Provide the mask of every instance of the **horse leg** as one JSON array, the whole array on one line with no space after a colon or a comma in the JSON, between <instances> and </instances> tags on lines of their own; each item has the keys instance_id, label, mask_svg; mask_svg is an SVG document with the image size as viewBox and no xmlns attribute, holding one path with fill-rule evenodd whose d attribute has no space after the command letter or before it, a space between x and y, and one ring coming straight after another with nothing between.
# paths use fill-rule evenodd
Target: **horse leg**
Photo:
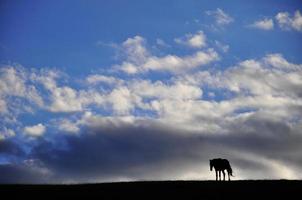
<instances>
[{"instance_id":1,"label":"horse leg","mask_svg":"<svg viewBox=\"0 0 302 200\"><path fill-rule=\"evenodd\" d=\"M223 181L225 181L225 171L223 169L222 173L223 171Z\"/></svg>"},{"instance_id":2,"label":"horse leg","mask_svg":"<svg viewBox=\"0 0 302 200\"><path fill-rule=\"evenodd\" d=\"M230 177L230 173L228 171L228 180L230 181L231 180Z\"/></svg>"},{"instance_id":3,"label":"horse leg","mask_svg":"<svg viewBox=\"0 0 302 200\"><path fill-rule=\"evenodd\" d=\"M216 176L216 182L218 179L218 175L217 170L215 170Z\"/></svg>"},{"instance_id":4,"label":"horse leg","mask_svg":"<svg viewBox=\"0 0 302 200\"><path fill-rule=\"evenodd\" d=\"M219 170L219 181L221 181L221 170Z\"/></svg>"}]
</instances>

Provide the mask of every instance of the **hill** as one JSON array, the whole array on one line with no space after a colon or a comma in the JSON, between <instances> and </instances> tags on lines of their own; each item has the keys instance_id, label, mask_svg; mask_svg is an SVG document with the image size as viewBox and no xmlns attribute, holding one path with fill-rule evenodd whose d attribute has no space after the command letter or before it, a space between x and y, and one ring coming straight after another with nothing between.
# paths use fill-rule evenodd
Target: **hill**
<instances>
[{"instance_id":1,"label":"hill","mask_svg":"<svg viewBox=\"0 0 302 200\"><path fill-rule=\"evenodd\" d=\"M108 199L141 199L152 198L157 199L161 198L186 199L253 199L257 198L264 199L286 199L297 195L301 196L302 185L302 181L286 180L247 180L243 181L218 182L212 181L156 181L134 182L103 183L97 184L83 184L61 185L24 185L20 184L16 185L0 185L0 192L1 196L7 195L11 197L17 196L28 197L62 197L66 196L75 197L105 197Z\"/></svg>"}]
</instances>

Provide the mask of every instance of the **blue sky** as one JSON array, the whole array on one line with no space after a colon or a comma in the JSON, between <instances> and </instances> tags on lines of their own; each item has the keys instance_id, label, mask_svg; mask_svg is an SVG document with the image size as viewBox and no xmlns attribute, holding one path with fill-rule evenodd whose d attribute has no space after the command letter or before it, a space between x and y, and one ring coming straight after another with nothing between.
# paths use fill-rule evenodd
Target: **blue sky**
<instances>
[{"instance_id":1,"label":"blue sky","mask_svg":"<svg viewBox=\"0 0 302 200\"><path fill-rule=\"evenodd\" d=\"M302 150L295 141L301 141L302 111L301 92L302 84L302 45L302 3L298 1L273 0L259 1L150 1L9 1L0 2L0 71L0 170L11 170L17 177L2 177L3 182L95 182L148 179L209 179L213 176L208 171L208 157L229 157L238 171L238 178L302 178L297 170L302 164L297 155ZM180 166L168 173L169 163L176 163ZM32 177L32 173L40 173L44 176ZM96 167L83 165L78 163L87 162ZM125 160L121 156L130 157L129 161ZM123 166L123 170L116 167Z\"/></svg>"},{"instance_id":2,"label":"blue sky","mask_svg":"<svg viewBox=\"0 0 302 200\"><path fill-rule=\"evenodd\" d=\"M95 70L109 66L113 63L113 50L105 46L96 46L97 41L108 43L120 43L127 38L140 35L148 39L152 45L158 37L173 44L173 39L187 33L202 29L209 37L232 45L231 49L233 57L237 56L241 59L261 56L265 53L274 52L282 52L299 62L298 52L302 50L299 42L301 35L295 32L282 32L277 29L273 35L269 32L247 29L243 27L263 17L273 17L279 12L285 10L292 13L300 7L299 1L294 1L289 4L284 1L251 1L242 3L236 2L190 1L185 3L181 1L156 3L148 1L134 1L128 2L112 1L108 2L100 1L93 1L89 3L82 1L76 1L72 3L68 1L48 2L50 1L34 2L4 1L1 6L1 23L4 30L1 34L1 62L17 62L29 67L39 67L43 66L63 68L76 74L88 73ZM213 31L207 27L214 21L205 15L205 11L215 9L220 7L236 19L236 24L231 24L228 28L221 31ZM230 62L234 62L233 58L229 58ZM199 23L194 23L194 20L199 20ZM176 51L181 54L182 50Z\"/></svg>"}]
</instances>

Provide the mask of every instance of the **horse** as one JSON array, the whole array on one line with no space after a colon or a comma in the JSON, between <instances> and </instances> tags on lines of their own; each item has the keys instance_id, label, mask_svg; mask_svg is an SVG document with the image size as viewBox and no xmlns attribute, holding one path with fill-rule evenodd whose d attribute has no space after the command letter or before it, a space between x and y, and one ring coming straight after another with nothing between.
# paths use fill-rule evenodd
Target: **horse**
<instances>
[{"instance_id":1,"label":"horse","mask_svg":"<svg viewBox=\"0 0 302 200\"><path fill-rule=\"evenodd\" d=\"M214 167L216 175L216 181L218 181L218 177L219 177L219 181L221 181L221 171L223 174L223 179L225 182L225 170L227 170L228 175L228 179L230 182L230 176L233 176L233 172L230 164L228 160L227 159L218 158L210 160L210 171L212 171L213 167Z\"/></svg>"}]
</instances>

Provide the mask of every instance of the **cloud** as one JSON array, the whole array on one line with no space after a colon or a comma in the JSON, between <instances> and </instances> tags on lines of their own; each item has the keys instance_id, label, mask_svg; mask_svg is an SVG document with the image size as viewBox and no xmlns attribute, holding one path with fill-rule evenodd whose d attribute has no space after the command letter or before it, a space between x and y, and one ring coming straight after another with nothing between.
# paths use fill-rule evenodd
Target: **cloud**
<instances>
[{"instance_id":1,"label":"cloud","mask_svg":"<svg viewBox=\"0 0 302 200\"><path fill-rule=\"evenodd\" d=\"M66 86L60 87L57 85L57 81L61 76L60 72L53 70L45 70L47 71L43 71L40 73L36 73L32 75L32 79L34 80L38 83L42 84L46 90L50 92L51 95L48 97L48 101L50 101L46 109L47 109L52 112L73 112L82 110L82 103L79 99L79 95L77 91L70 87Z\"/></svg>"},{"instance_id":2,"label":"cloud","mask_svg":"<svg viewBox=\"0 0 302 200\"><path fill-rule=\"evenodd\" d=\"M128 61L135 64L139 64L144 63L149 56L150 54L146 47L146 41L143 37L139 36L134 36L133 38L129 38L125 41L122 44L122 49L126 56L127 61Z\"/></svg>"},{"instance_id":3,"label":"cloud","mask_svg":"<svg viewBox=\"0 0 302 200\"><path fill-rule=\"evenodd\" d=\"M45 102L49 102L46 109L51 112L84 112L92 108L101 109L113 116L141 115L157 117L169 124L177 123L180 127L185 127L189 129L206 130L209 132L219 131L223 129L218 122L221 117L231 116L239 110L243 109L254 110L254 112L261 109L265 113L271 112L277 117L296 116L300 109L301 103L299 99L302 93L301 89L301 65L288 62L281 54L269 54L259 60L246 60L239 63L234 67L231 67L224 71L201 71L193 73L178 74L167 81L154 81L132 78L126 81L110 76L105 76L101 74L90 75L86 79L88 83L88 88L79 89L71 88L69 85L59 86L54 78L58 76L52 72L47 72L48 76L36 74L36 81L40 81L48 92L48 96L44 96ZM80 128L69 120L62 120L58 127L61 131L72 132L78 132ZM207 91L215 101L209 101L204 94L204 87ZM215 97L218 92L221 99L218 102ZM205 120L206 123L199 123L198 120ZM104 80L106 85L110 84L110 87L103 85Z\"/></svg>"},{"instance_id":4,"label":"cloud","mask_svg":"<svg viewBox=\"0 0 302 200\"><path fill-rule=\"evenodd\" d=\"M13 142L10 137L9 139L4 139L6 140L1 139L0 142L0 155L4 157L3 155L21 156L25 155L24 154L23 150L14 142ZM1 161L2 163L4 159L2 159Z\"/></svg>"},{"instance_id":5,"label":"cloud","mask_svg":"<svg viewBox=\"0 0 302 200\"><path fill-rule=\"evenodd\" d=\"M301 65L290 63L283 58L281 54L269 54L260 61L250 60L242 61L239 66L229 70L225 74L225 76L228 77L226 81L226 85L228 85L230 90L238 92L238 91L247 90L255 95L264 95L285 96L289 96L292 98L297 97L301 95L301 90L297 88L301 86Z\"/></svg>"},{"instance_id":6,"label":"cloud","mask_svg":"<svg viewBox=\"0 0 302 200\"><path fill-rule=\"evenodd\" d=\"M16 113L16 114L21 112L22 105L17 105L18 99L25 99L24 103L29 107L34 107L32 106L42 107L44 103L43 100L38 92L37 88L35 86L28 77L31 75L20 66L12 66L6 65L1 67L0 72L0 113L10 115L10 113ZM10 100L7 99L10 98Z\"/></svg>"},{"instance_id":7,"label":"cloud","mask_svg":"<svg viewBox=\"0 0 302 200\"><path fill-rule=\"evenodd\" d=\"M4 140L4 139L12 137L16 135L15 131L11 129L4 127L5 128L1 128L0 131L0 140Z\"/></svg>"},{"instance_id":8,"label":"cloud","mask_svg":"<svg viewBox=\"0 0 302 200\"><path fill-rule=\"evenodd\" d=\"M110 94L109 93L108 100L111 104L114 112L118 114L127 114L135 108L135 103L139 100L137 96L132 94L130 90L128 88L124 87L114 89Z\"/></svg>"},{"instance_id":9,"label":"cloud","mask_svg":"<svg viewBox=\"0 0 302 200\"><path fill-rule=\"evenodd\" d=\"M290 121L295 121L302 118L300 113L302 108L301 94L302 82L301 66L297 64L291 63L284 59L281 54L269 54L258 60L248 60L240 62L236 66L231 67L224 71L211 72L205 71L183 76L177 78L180 82L204 88L208 91L221 96L218 100L211 101L206 99L199 99L192 101L175 101L167 100L157 101L155 109L159 112L162 119L167 123L175 123L182 127L187 127L190 129L205 130L212 133L223 132L225 124L220 122L224 121L228 123L238 117L243 117L253 115L258 112L271 119Z\"/></svg>"},{"instance_id":10,"label":"cloud","mask_svg":"<svg viewBox=\"0 0 302 200\"><path fill-rule=\"evenodd\" d=\"M252 110L256 110L260 109L266 112L271 112L280 117L289 115L289 112L295 113L299 110L300 102L298 98L301 96L301 65L288 62L281 54L269 54L259 60L246 60L239 63L234 67L231 67L224 71L201 71L194 73L178 74L167 81L157 81L143 80L132 78L126 81L111 76L107 76L100 74L89 75L86 79L88 88L78 89L72 88L68 85L59 86L56 80L58 76L57 72L49 71L45 75L36 73L33 80L42 84L48 92L43 97L48 106L44 108L51 112L85 112L95 105L97 109L102 109L114 116L118 116L137 115L137 108L142 115L148 115L149 112L168 123L173 123L177 122L179 126L210 131L214 132L222 128L216 123L220 116L231 115L237 110L248 108ZM59 126L61 131L78 132L78 127L68 121L63 121ZM207 93L211 95L213 100L218 92L221 97L220 101L208 101L204 95L204 88L207 88ZM206 120L206 123L200 124L197 119L201 119ZM195 59L187 57L186 61Z\"/></svg>"},{"instance_id":11,"label":"cloud","mask_svg":"<svg viewBox=\"0 0 302 200\"><path fill-rule=\"evenodd\" d=\"M19 184L32 183L41 184L52 183L53 181L51 178L51 172L47 169L42 166L41 166L33 160L26 160L22 163L6 164L0 164L1 179L0 183L13 184Z\"/></svg>"},{"instance_id":12,"label":"cloud","mask_svg":"<svg viewBox=\"0 0 302 200\"><path fill-rule=\"evenodd\" d=\"M46 128L43 124L39 123L39 124L31 126L28 126L24 127L24 133L29 136L35 137L39 137L43 135L45 133L46 129Z\"/></svg>"},{"instance_id":13,"label":"cloud","mask_svg":"<svg viewBox=\"0 0 302 200\"><path fill-rule=\"evenodd\" d=\"M116 115L126 115L133 111L138 107L143 109L147 109L151 106L149 103L143 102L143 98L150 98L148 95L154 96L154 98L159 98L155 95L164 95L163 98L166 97L177 99L178 98L190 99L192 94L197 96L202 94L200 89L189 85L180 83L170 84L167 85L160 81L155 84L152 83L146 84L135 79L130 80L127 82L121 79L111 76L107 76L100 74L96 74L87 76L86 81L88 85L82 85L89 88L80 89L76 89L69 86L67 81L62 81L60 73L52 70L48 70L40 72L36 72L31 75L32 81L38 86L42 85L41 92L46 105L41 108L50 112L61 113L67 113L82 112L92 106L96 106L104 109ZM75 127L71 128L69 123L63 123L60 127L63 131L68 129L72 132L76 132ZM141 84L147 87L141 89L145 90L145 94L134 86L138 84ZM200 62L188 57L188 61L192 59L192 62ZM203 56L205 54L200 54L199 56ZM58 85L63 83L66 83L63 85ZM157 90L162 92L154 92Z\"/></svg>"},{"instance_id":14,"label":"cloud","mask_svg":"<svg viewBox=\"0 0 302 200\"><path fill-rule=\"evenodd\" d=\"M269 30L273 30L274 26L273 20L271 19L270 19L264 18L266 19L256 21L248 27L257 28L255 29Z\"/></svg>"},{"instance_id":15,"label":"cloud","mask_svg":"<svg viewBox=\"0 0 302 200\"><path fill-rule=\"evenodd\" d=\"M216 40L214 42L218 49L220 49L222 52L227 53L228 52L230 48L229 45L223 44L220 42Z\"/></svg>"},{"instance_id":16,"label":"cloud","mask_svg":"<svg viewBox=\"0 0 302 200\"><path fill-rule=\"evenodd\" d=\"M95 85L101 83L111 85L119 85L123 83L124 81L120 79L116 78L112 76L108 76L97 74L93 74L95 75L91 75L86 78L86 82L89 84L91 84Z\"/></svg>"},{"instance_id":17,"label":"cloud","mask_svg":"<svg viewBox=\"0 0 302 200\"><path fill-rule=\"evenodd\" d=\"M157 56L150 57L145 61L147 62L140 64L142 65L136 65L132 63L126 62L119 66L121 70L129 74L142 73L142 72L153 71L166 71L174 73L179 73L183 71L187 71L200 66L205 65L209 63L219 59L219 58L218 54L212 49L210 49L206 51L199 51L194 54L189 56L181 57L173 55L169 55L162 57L155 57Z\"/></svg>"},{"instance_id":18,"label":"cloud","mask_svg":"<svg viewBox=\"0 0 302 200\"><path fill-rule=\"evenodd\" d=\"M149 53L144 45L145 40L139 36L135 36L137 37L127 39L123 44L124 48L125 46L126 61L122 62L122 64L114 66L115 68L125 72L129 74L133 74L142 73L150 71L166 71L174 73L178 73L196 68L200 66L208 64L219 59L218 55L213 49L209 49L205 51L198 51L192 55L181 57L174 55L167 55L162 57L154 56Z\"/></svg>"},{"instance_id":19,"label":"cloud","mask_svg":"<svg viewBox=\"0 0 302 200\"><path fill-rule=\"evenodd\" d=\"M79 98L78 97L77 91L69 87L59 87L61 88L57 88L51 92L53 92L52 100L53 100L51 107L50 105L50 110L54 112L68 112L79 111L83 110L81 101L78 101Z\"/></svg>"},{"instance_id":20,"label":"cloud","mask_svg":"<svg viewBox=\"0 0 302 200\"><path fill-rule=\"evenodd\" d=\"M7 111L7 105L5 100L1 99L0 100L0 113L8 112Z\"/></svg>"},{"instance_id":21,"label":"cloud","mask_svg":"<svg viewBox=\"0 0 302 200\"><path fill-rule=\"evenodd\" d=\"M179 44L180 44L193 48L201 48L206 46L206 37L202 30L197 32L197 33L193 35L194 34L186 34L185 37L181 38L175 38L174 41Z\"/></svg>"},{"instance_id":22,"label":"cloud","mask_svg":"<svg viewBox=\"0 0 302 200\"><path fill-rule=\"evenodd\" d=\"M302 64L296 64L288 62L282 55L283 54L269 54L265 56L263 60L265 63L275 68L277 68L283 70L289 71L296 70L300 71L302 67Z\"/></svg>"},{"instance_id":23,"label":"cloud","mask_svg":"<svg viewBox=\"0 0 302 200\"><path fill-rule=\"evenodd\" d=\"M61 119L63 120L58 121L56 125L58 125L58 129L61 131L71 133L77 133L81 130L80 129L77 124L78 123L70 122L72 121L65 119Z\"/></svg>"},{"instance_id":24,"label":"cloud","mask_svg":"<svg viewBox=\"0 0 302 200\"><path fill-rule=\"evenodd\" d=\"M287 30L287 31L291 30L302 31L302 18L301 14L299 10L297 10L291 17L291 14L287 12L279 12L275 17L276 22L282 30ZM267 31L269 30L273 30L274 28L274 23L273 19L266 18L261 20L256 21L248 26L248 27L265 30Z\"/></svg>"},{"instance_id":25,"label":"cloud","mask_svg":"<svg viewBox=\"0 0 302 200\"><path fill-rule=\"evenodd\" d=\"M170 45L166 43L163 39L158 38L156 39L156 43L158 46L165 47L170 47Z\"/></svg>"},{"instance_id":26,"label":"cloud","mask_svg":"<svg viewBox=\"0 0 302 200\"><path fill-rule=\"evenodd\" d=\"M184 99L182 100L196 99L200 98L202 95L202 90L198 87L187 84L182 83L180 82L176 82L172 84L164 84L163 82L159 81L152 83L149 81L143 80L141 81L134 81L131 85L130 87L133 92L139 96L144 97L151 98L153 97L161 99Z\"/></svg>"},{"instance_id":27,"label":"cloud","mask_svg":"<svg viewBox=\"0 0 302 200\"><path fill-rule=\"evenodd\" d=\"M62 73L54 70L45 70L40 73L36 73L32 75L32 79L43 86L47 94L46 98L47 105L43 108L51 112L67 112L65 113L72 112L79 112L84 110L88 106L92 104L102 104L103 102L102 94L94 90L84 89L86 90L80 90L73 88L68 85L60 85L57 83L57 79L62 80ZM91 85L97 85L97 83L102 82L111 85L112 81L119 82L119 79L111 77L100 75L91 75L86 78L86 82Z\"/></svg>"},{"instance_id":28,"label":"cloud","mask_svg":"<svg viewBox=\"0 0 302 200\"><path fill-rule=\"evenodd\" d=\"M208 11L204 12L208 15L214 17L216 23L219 27L227 25L233 22L234 20L231 16L226 13L226 12L219 8L215 9L217 10Z\"/></svg>"},{"instance_id":29,"label":"cloud","mask_svg":"<svg viewBox=\"0 0 302 200\"><path fill-rule=\"evenodd\" d=\"M147 180L192 179L213 179L215 175L209 172L208 159L215 157L225 157L230 160L237 179L246 178L274 178L278 179L283 178L295 179L301 178L295 169L302 164L300 157L302 150L300 146L302 139L297 125L291 126L281 121L262 118L260 116L254 115L231 122L224 128L228 131L223 134L210 134L198 131L189 131L165 124L157 120L137 119L130 121L125 121L114 118L99 116L91 116L87 119L85 128L81 130L80 135L66 135L62 138L68 147L63 149L55 143L47 140L39 140L37 144L32 150L30 155L33 161L26 161L31 164L13 164L0 167L0 172L15 169L21 169L20 177L27 177L22 180L28 183L37 182L54 182L58 183L79 182L100 182L124 180ZM1 183L18 181L14 177L1 179ZM47 174L43 176L29 176L34 169L39 169L38 174Z\"/></svg>"},{"instance_id":30,"label":"cloud","mask_svg":"<svg viewBox=\"0 0 302 200\"><path fill-rule=\"evenodd\" d=\"M208 159L215 157L225 157L230 159L237 178L300 178L299 170L302 165L301 155L302 101L302 65L286 59L281 53L266 54L263 58L243 60L223 70L215 68L201 68L193 72L177 73L164 80L150 80L144 76L119 78L114 75L92 74L84 78L85 82L78 86L55 70L46 70L27 72L30 76L24 83L15 78L20 83L18 87L11 85L12 91L3 90L6 96L15 95L14 91L26 91L29 85L36 88L37 94L42 94L44 106L37 108L47 112L67 112L53 114L55 118L50 128L47 124L47 130L57 134L46 134L46 127L42 123L31 126L27 126L22 129L26 135L33 136L36 140L26 140L20 145L18 130L4 124L0 141L0 154L5 156L5 161L0 166L0 173L11 172L17 173L10 178L4 174L2 182L80 182L155 179L213 179L213 174L208 173ZM171 72L181 72L183 67L199 66L206 58L197 58L201 52L205 56L211 53L215 54L214 50L198 51L190 56L177 57L177 63L164 61L169 55L158 57L151 54L146 47L146 41L140 37L135 37L124 43L126 61L132 64L140 72L145 72L152 59L159 70L167 70L167 66L172 67ZM31 175L36 169L39 176ZM4 98L6 104L11 103ZM141 55L136 59L135 54Z\"/></svg>"},{"instance_id":31,"label":"cloud","mask_svg":"<svg viewBox=\"0 0 302 200\"><path fill-rule=\"evenodd\" d=\"M297 10L292 17L288 12L279 12L275 17L276 20L280 28L284 30L291 30L302 31L302 18L301 14L299 10Z\"/></svg>"}]
</instances>

